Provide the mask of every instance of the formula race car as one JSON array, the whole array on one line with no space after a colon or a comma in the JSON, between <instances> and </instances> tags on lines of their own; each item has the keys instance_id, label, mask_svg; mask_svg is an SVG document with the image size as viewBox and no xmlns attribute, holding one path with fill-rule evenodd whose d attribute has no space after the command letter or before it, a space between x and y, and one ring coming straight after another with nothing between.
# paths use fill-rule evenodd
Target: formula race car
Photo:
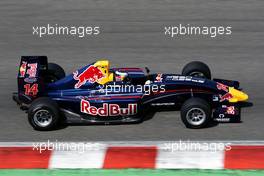
<instances>
[{"instance_id":1,"label":"formula race car","mask_svg":"<svg viewBox=\"0 0 264 176\"><path fill-rule=\"evenodd\" d=\"M172 107L181 111L181 119L187 128L201 128L205 127L213 121L218 122L233 122L240 121L240 102L244 102L248 99L248 95L242 92L239 86L239 82L235 81L220 79L211 79L211 73L209 67L204 63L197 61L191 62L184 67L181 74L177 74L157 73L151 74L148 68L143 69L139 68L110 68L109 60L101 60L85 66L66 76L64 71L59 65L52 63L48 63L47 56L22 56L17 79L18 83L18 92L13 93L13 98L20 108L28 113L28 120L34 129L39 130L49 130L56 129L60 122L73 123L103 124L124 123L132 123L144 121L147 112L152 109L163 109L159 107Z\"/></svg>"}]
</instances>

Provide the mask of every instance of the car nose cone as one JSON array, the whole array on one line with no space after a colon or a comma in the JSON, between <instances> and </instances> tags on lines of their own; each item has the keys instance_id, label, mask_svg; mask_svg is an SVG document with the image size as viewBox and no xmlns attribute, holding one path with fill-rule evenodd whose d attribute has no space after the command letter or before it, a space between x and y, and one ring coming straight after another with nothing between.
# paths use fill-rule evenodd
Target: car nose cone
<instances>
[{"instance_id":1,"label":"car nose cone","mask_svg":"<svg viewBox=\"0 0 264 176\"><path fill-rule=\"evenodd\" d=\"M233 103L237 102L244 101L248 100L248 96L247 94L232 87L229 87L229 92L232 96L232 97L230 100L229 98L229 102Z\"/></svg>"}]
</instances>

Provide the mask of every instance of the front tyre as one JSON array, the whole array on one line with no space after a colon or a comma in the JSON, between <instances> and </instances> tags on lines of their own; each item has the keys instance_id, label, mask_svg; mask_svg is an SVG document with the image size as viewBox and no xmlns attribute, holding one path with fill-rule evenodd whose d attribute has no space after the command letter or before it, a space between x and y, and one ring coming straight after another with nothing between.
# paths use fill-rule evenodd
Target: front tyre
<instances>
[{"instance_id":1,"label":"front tyre","mask_svg":"<svg viewBox=\"0 0 264 176\"><path fill-rule=\"evenodd\" d=\"M57 127L59 120L59 114L58 105L52 100L49 98L43 97L35 100L34 100L29 108L28 115L28 120L31 125L35 130L44 131L51 130Z\"/></svg>"},{"instance_id":2,"label":"front tyre","mask_svg":"<svg viewBox=\"0 0 264 176\"><path fill-rule=\"evenodd\" d=\"M211 119L211 110L210 106L205 100L198 98L191 98L184 102L184 103L181 108L181 118L183 122L187 128L192 128L194 129L203 128L207 126Z\"/></svg>"}]
</instances>

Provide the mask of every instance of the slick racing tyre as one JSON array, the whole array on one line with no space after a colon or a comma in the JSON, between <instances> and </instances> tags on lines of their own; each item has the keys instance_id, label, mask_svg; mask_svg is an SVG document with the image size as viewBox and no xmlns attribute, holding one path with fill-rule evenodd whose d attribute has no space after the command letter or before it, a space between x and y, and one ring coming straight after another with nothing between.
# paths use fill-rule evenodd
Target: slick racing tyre
<instances>
[{"instance_id":1,"label":"slick racing tyre","mask_svg":"<svg viewBox=\"0 0 264 176\"><path fill-rule=\"evenodd\" d=\"M205 100L198 98L191 98L184 102L184 103L181 108L181 118L183 122L187 128L192 128L194 129L203 128L207 126L211 119L211 110L210 106Z\"/></svg>"},{"instance_id":2,"label":"slick racing tyre","mask_svg":"<svg viewBox=\"0 0 264 176\"><path fill-rule=\"evenodd\" d=\"M50 83L54 82L65 77L65 72L63 68L57 64L53 63L48 63L48 67L47 74L45 74L45 82Z\"/></svg>"},{"instance_id":3,"label":"slick racing tyre","mask_svg":"<svg viewBox=\"0 0 264 176\"><path fill-rule=\"evenodd\" d=\"M51 98L41 97L43 98L39 98L33 101L29 108L28 113L28 120L31 125L35 130L44 131L51 130L57 127L59 120L59 112L57 103L50 99Z\"/></svg>"},{"instance_id":4,"label":"slick racing tyre","mask_svg":"<svg viewBox=\"0 0 264 176\"><path fill-rule=\"evenodd\" d=\"M195 61L191 62L184 66L183 70L182 71L182 75L189 76L200 77L204 78L211 79L211 72L209 68L205 63L198 61Z\"/></svg>"}]
</instances>

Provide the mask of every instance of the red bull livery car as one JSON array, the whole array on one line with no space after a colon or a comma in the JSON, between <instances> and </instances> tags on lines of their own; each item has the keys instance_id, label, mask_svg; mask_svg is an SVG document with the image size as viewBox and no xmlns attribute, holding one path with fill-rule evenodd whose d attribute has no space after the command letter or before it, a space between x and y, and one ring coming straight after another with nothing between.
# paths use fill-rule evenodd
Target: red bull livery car
<instances>
[{"instance_id":1,"label":"red bull livery car","mask_svg":"<svg viewBox=\"0 0 264 176\"><path fill-rule=\"evenodd\" d=\"M205 127L212 122L239 122L241 102L245 102L249 96L240 90L238 81L234 81L221 79L211 79L211 72L207 65L201 62L195 61L188 64L184 67L181 74L156 73L150 74L148 68L143 69L139 68L110 68L109 60L101 60L85 66L66 76L64 71L59 65L52 63L48 63L47 56L22 56L17 77L18 88L18 92L13 94L13 98L22 110L26 111L28 115L28 120L34 129L39 130L50 130L56 128L60 122L96 124L130 123L143 122L150 109L155 110L159 110L170 107L170 109L180 110L181 114L181 118L186 127L191 128L201 128Z\"/></svg>"}]
</instances>

